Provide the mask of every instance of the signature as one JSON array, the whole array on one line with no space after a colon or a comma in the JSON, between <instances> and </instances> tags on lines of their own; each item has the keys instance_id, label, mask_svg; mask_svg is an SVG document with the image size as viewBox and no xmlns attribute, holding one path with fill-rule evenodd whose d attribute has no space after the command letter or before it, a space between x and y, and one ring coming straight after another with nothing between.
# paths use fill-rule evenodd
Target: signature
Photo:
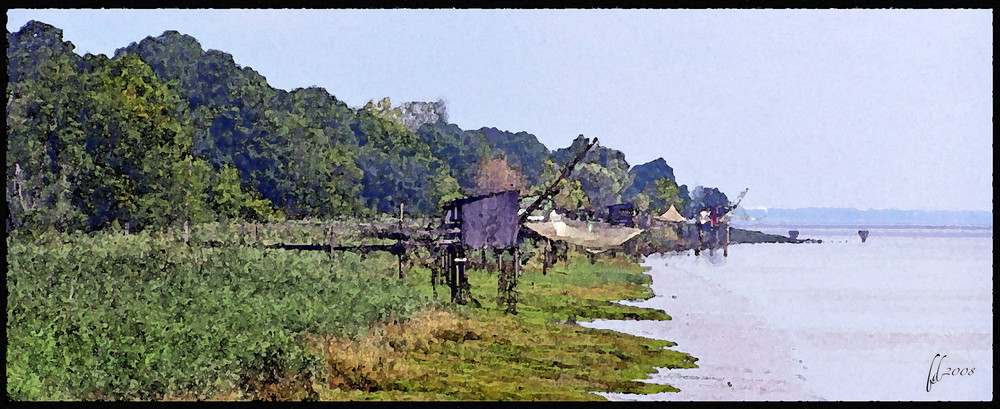
<instances>
[{"instance_id":1,"label":"signature","mask_svg":"<svg viewBox=\"0 0 1000 409\"><path fill-rule=\"evenodd\" d=\"M943 376L966 376L973 375L976 368L945 367L944 371L940 370L943 362L947 355L936 354L932 359L928 373L926 387L926 391L930 392L933 385L943 380Z\"/></svg>"}]
</instances>

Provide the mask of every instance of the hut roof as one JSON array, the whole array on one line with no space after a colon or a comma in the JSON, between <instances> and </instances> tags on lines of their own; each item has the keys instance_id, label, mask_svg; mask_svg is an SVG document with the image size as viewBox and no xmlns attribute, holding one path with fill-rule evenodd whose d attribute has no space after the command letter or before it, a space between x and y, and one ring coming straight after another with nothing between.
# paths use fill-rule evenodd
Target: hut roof
<instances>
[{"instance_id":1,"label":"hut roof","mask_svg":"<svg viewBox=\"0 0 1000 409\"><path fill-rule=\"evenodd\" d=\"M675 205L671 205L671 206L666 212L661 215L656 217L657 220L665 221L670 222L683 222L687 220L676 210Z\"/></svg>"}]
</instances>

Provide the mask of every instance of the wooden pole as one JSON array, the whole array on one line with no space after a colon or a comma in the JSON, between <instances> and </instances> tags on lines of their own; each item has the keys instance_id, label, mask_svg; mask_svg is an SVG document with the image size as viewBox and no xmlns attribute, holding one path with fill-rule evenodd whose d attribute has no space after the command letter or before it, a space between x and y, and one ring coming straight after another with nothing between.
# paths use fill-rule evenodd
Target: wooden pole
<instances>
[{"instance_id":1,"label":"wooden pole","mask_svg":"<svg viewBox=\"0 0 1000 409\"><path fill-rule=\"evenodd\" d=\"M542 270L543 275L547 275L547 269L550 262L551 252L551 240L547 238L545 240L545 245L543 249Z\"/></svg>"},{"instance_id":2,"label":"wooden pole","mask_svg":"<svg viewBox=\"0 0 1000 409\"><path fill-rule=\"evenodd\" d=\"M452 243L447 246L446 261L445 259L447 275L447 282L451 292L451 300L453 303L457 301L457 298L456 271L454 259L456 255Z\"/></svg>"},{"instance_id":3,"label":"wooden pole","mask_svg":"<svg viewBox=\"0 0 1000 409\"><path fill-rule=\"evenodd\" d=\"M730 239L730 233L729 229L728 222L725 222L723 225L725 229L725 240L723 245L724 253L724 257L728 257L728 246Z\"/></svg>"},{"instance_id":4,"label":"wooden pole","mask_svg":"<svg viewBox=\"0 0 1000 409\"><path fill-rule=\"evenodd\" d=\"M403 272L403 252L401 252L397 254L398 264L398 279L402 280L406 277L405 276ZM397 244L401 242L397 240Z\"/></svg>"},{"instance_id":5,"label":"wooden pole","mask_svg":"<svg viewBox=\"0 0 1000 409\"><path fill-rule=\"evenodd\" d=\"M516 315L517 313L517 306L518 298L517 287L518 277L520 274L521 265L520 267L520 247L515 247L513 251L513 270L509 281L508 300L508 305L507 312Z\"/></svg>"},{"instance_id":6,"label":"wooden pole","mask_svg":"<svg viewBox=\"0 0 1000 409\"><path fill-rule=\"evenodd\" d=\"M502 261L502 254L500 250L495 249L494 253L497 258L498 265L497 269L498 273L498 279L497 308L500 309L506 305L506 283L507 279L505 274L505 270Z\"/></svg>"},{"instance_id":7,"label":"wooden pole","mask_svg":"<svg viewBox=\"0 0 1000 409\"><path fill-rule=\"evenodd\" d=\"M437 293L436 289L439 269L440 263L440 258L439 251L432 250L434 255L438 257L433 257L434 260L431 266L431 279L430 277L432 287L433 297L436 301L437 297Z\"/></svg>"},{"instance_id":8,"label":"wooden pole","mask_svg":"<svg viewBox=\"0 0 1000 409\"><path fill-rule=\"evenodd\" d=\"M462 305L467 304L467 292L469 291L465 271L466 257L465 259L464 249L460 247L458 250L459 257L456 259L457 265L458 298L457 302Z\"/></svg>"}]
</instances>

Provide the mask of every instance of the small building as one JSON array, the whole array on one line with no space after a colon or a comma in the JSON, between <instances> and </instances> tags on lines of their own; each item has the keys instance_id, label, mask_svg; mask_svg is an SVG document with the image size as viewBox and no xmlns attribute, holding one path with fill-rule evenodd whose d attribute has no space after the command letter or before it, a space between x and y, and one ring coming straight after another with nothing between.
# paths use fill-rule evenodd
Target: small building
<instances>
[{"instance_id":1,"label":"small building","mask_svg":"<svg viewBox=\"0 0 1000 409\"><path fill-rule=\"evenodd\" d=\"M450 228L458 228L460 232L458 238L461 244L471 249L509 249L517 246L517 237L519 229L519 218L518 191L511 190L484 195L453 200L444 205L444 226Z\"/></svg>"}]
</instances>

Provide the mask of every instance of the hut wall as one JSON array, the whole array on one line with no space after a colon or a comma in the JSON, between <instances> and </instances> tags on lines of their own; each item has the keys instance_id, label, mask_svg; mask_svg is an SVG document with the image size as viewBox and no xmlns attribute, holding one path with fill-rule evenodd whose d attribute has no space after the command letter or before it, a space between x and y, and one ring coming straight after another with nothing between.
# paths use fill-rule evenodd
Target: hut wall
<instances>
[{"instance_id":1,"label":"hut wall","mask_svg":"<svg viewBox=\"0 0 1000 409\"><path fill-rule=\"evenodd\" d=\"M483 197L470 199L461 203L462 239L463 244L473 249L494 248L514 248L517 244L517 236L519 227L518 206L518 196L516 191L509 191Z\"/></svg>"}]
</instances>

